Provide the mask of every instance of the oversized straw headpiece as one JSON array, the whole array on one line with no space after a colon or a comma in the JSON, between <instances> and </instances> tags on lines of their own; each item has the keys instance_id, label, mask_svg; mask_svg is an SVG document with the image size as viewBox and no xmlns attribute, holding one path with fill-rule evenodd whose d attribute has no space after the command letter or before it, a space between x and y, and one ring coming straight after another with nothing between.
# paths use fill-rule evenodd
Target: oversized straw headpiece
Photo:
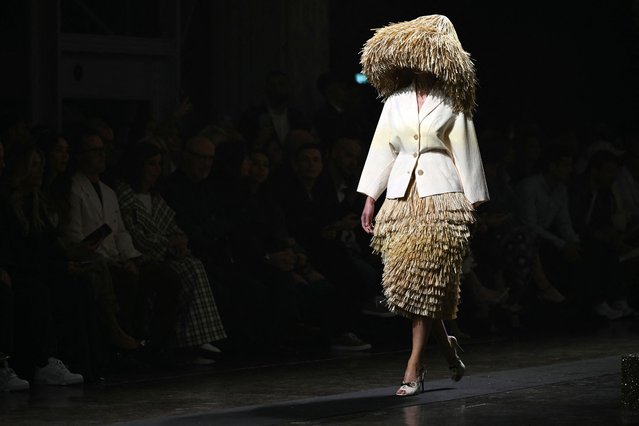
<instances>
[{"instance_id":1,"label":"oversized straw headpiece","mask_svg":"<svg viewBox=\"0 0 639 426\"><path fill-rule=\"evenodd\" d=\"M384 99L406 84L400 76L407 70L427 73L436 76L438 86L449 99L454 111L472 115L475 105L475 90L476 82L475 69L469 53L463 50L452 23L445 15L427 15L408 21L395 23L376 29L374 34L363 46L360 60L362 71Z\"/></svg>"}]
</instances>

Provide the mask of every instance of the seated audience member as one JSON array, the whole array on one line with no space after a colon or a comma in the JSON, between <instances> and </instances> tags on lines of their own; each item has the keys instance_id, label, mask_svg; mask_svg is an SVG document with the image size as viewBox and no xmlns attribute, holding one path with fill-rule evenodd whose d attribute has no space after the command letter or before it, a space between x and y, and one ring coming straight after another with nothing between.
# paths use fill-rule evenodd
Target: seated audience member
<instances>
[{"instance_id":1,"label":"seated audience member","mask_svg":"<svg viewBox=\"0 0 639 426\"><path fill-rule=\"evenodd\" d=\"M585 170L574 183L571 189L571 206L573 221L582 241L584 262L598 265L587 278L584 288L596 314L612 319L636 313L629 305L627 299L628 286L633 285L639 276L636 256L620 263L620 258L636 249L628 243L624 234L615 227L615 215L624 209L612 188L619 171L621 160L616 154L607 150L602 150L591 153Z\"/></svg>"},{"instance_id":2,"label":"seated audience member","mask_svg":"<svg viewBox=\"0 0 639 426\"><path fill-rule=\"evenodd\" d=\"M353 312L332 283L327 280L321 272L317 270L309 259L307 251L290 234L286 226L283 211L274 200L265 184L269 176L269 161L265 152L253 151L250 155L250 167L246 186L237 191L242 195L238 210L242 222L247 225L238 228L235 237L236 258L248 267L252 266L257 274L265 279L269 288L277 289L274 302L280 311L287 311L289 330L295 320L302 324L319 327L331 343L331 349L353 351L370 349L370 344L362 341L347 328Z\"/></svg>"},{"instance_id":3,"label":"seated audience member","mask_svg":"<svg viewBox=\"0 0 639 426\"><path fill-rule=\"evenodd\" d=\"M14 391L25 390L29 388L29 382L19 377L9 365L8 359L13 352L13 295L11 278L0 262L0 391ZM5 166L4 159L4 146L0 139L0 179ZM5 259L0 259L1 262Z\"/></svg>"},{"instance_id":4,"label":"seated audience member","mask_svg":"<svg viewBox=\"0 0 639 426\"><path fill-rule=\"evenodd\" d=\"M149 140L157 144L163 154L163 172L165 176L174 171L179 163L179 159L182 146L181 128L186 117L192 110L191 100L187 97L180 101L170 115L163 120L157 122L153 121L148 124L144 136L140 139Z\"/></svg>"},{"instance_id":5,"label":"seated audience member","mask_svg":"<svg viewBox=\"0 0 639 426\"><path fill-rule=\"evenodd\" d=\"M326 161L327 165L319 179L318 185L324 185L326 196L326 209L339 217L359 218L365 202L365 197L356 191L358 179L361 173L362 159L363 152L360 140L354 137L339 136L333 143L332 148L327 152ZM381 283L382 265L379 256L373 254L370 245L370 236L364 232L359 224L352 228L342 230L335 238L348 256L359 276L368 295L377 294L381 289ZM383 296L376 295L364 304L362 312L371 315L385 317L395 316L384 307Z\"/></svg>"},{"instance_id":6,"label":"seated audience member","mask_svg":"<svg viewBox=\"0 0 639 426\"><path fill-rule=\"evenodd\" d=\"M209 355L220 351L211 343L227 338L219 315L207 274L202 263L190 254L187 237L175 222L175 214L156 190L162 171L162 155L160 149L150 142L139 142L131 147L126 156L122 178L116 186L116 190L124 224L131 235L135 245L145 257L158 262L165 262L179 275L182 286L180 293L180 309L178 318L177 345L181 348L194 348L193 354ZM207 357L196 356L195 363L206 363Z\"/></svg>"},{"instance_id":7,"label":"seated audience member","mask_svg":"<svg viewBox=\"0 0 639 426\"><path fill-rule=\"evenodd\" d=\"M209 179L216 152L216 146L209 138L202 136L195 136L186 141L182 152L180 165L172 174L168 176L162 188L162 195L169 205L175 212L176 224L188 235L190 248L195 256L202 259L207 264L227 264L229 255L224 250L224 243L226 228L224 212L219 200L215 195L215 189L213 180Z\"/></svg>"},{"instance_id":8,"label":"seated audience member","mask_svg":"<svg viewBox=\"0 0 639 426\"><path fill-rule=\"evenodd\" d=\"M355 113L353 106L352 92L350 80L343 74L333 71L328 71L321 74L316 81L317 88L323 98L324 104L314 112L312 126L319 139L324 151L330 151L337 140L346 134L361 136L365 135L365 126L359 114Z\"/></svg>"},{"instance_id":9,"label":"seated audience member","mask_svg":"<svg viewBox=\"0 0 639 426\"><path fill-rule=\"evenodd\" d=\"M266 98L262 103L252 106L242 113L237 127L247 141L251 143L253 147L264 148L266 143L271 140L277 140L283 147L288 131L296 129L309 129L309 122L302 111L290 105L291 97L291 84L290 77L283 71L271 71L266 74L264 84L264 91Z\"/></svg>"},{"instance_id":10,"label":"seated audience member","mask_svg":"<svg viewBox=\"0 0 639 426\"><path fill-rule=\"evenodd\" d=\"M274 157L269 145L262 150L268 155L270 167L268 185L277 188L288 185L290 181L296 179L294 171L297 151L302 146L315 144L319 144L319 140L314 134L307 130L303 129L295 129L288 133L283 145L277 145L280 149L281 158L277 158L277 153Z\"/></svg>"},{"instance_id":11,"label":"seated audience member","mask_svg":"<svg viewBox=\"0 0 639 426\"><path fill-rule=\"evenodd\" d=\"M317 144L307 144L300 147L295 157L294 178L277 186L274 192L278 203L284 211L286 223L291 234L308 252L310 261L336 286L341 296L358 312L365 303L379 293L379 281L366 278L357 267L340 239L342 232L352 232L359 224L359 216L351 212L345 212L336 207L331 200L336 199L335 189L321 183L320 178L323 168L322 154Z\"/></svg>"},{"instance_id":12,"label":"seated audience member","mask_svg":"<svg viewBox=\"0 0 639 426\"><path fill-rule=\"evenodd\" d=\"M487 141L482 152L486 177L492 201L484 204L478 208L478 220L472 244L475 258L488 282L498 283L497 291L508 290L508 297L502 306L514 313L519 310L527 293L533 292L544 301L558 303L566 299L549 281L539 256L539 249L536 237L533 231L519 220L517 214L517 199L508 170L515 155L509 141L501 142L497 139ZM531 290L530 285L535 286ZM489 294L482 291L484 295Z\"/></svg>"},{"instance_id":13,"label":"seated audience member","mask_svg":"<svg viewBox=\"0 0 639 426\"><path fill-rule=\"evenodd\" d=\"M220 182L220 186L211 176L216 153L216 145L206 136L197 136L187 139L183 147L180 165L166 180L162 186L161 195L175 214L176 225L188 236L190 249L195 257L203 262L208 275L220 316L224 319L225 330L230 337L229 342L231 346L250 346L249 342L260 341L265 336L266 332L255 332L257 325L261 326L269 321L269 307L257 299L261 293L262 284L247 276L250 271L237 268L233 260L229 243L231 229L234 225L234 213L226 195L233 191L224 187L231 186L231 182ZM256 344L256 348L267 346ZM219 140L218 144L227 143ZM265 319L258 319L262 315Z\"/></svg>"},{"instance_id":14,"label":"seated audience member","mask_svg":"<svg viewBox=\"0 0 639 426\"><path fill-rule=\"evenodd\" d=\"M520 221L533 232L541 247L540 253L553 253L547 260L557 259L562 264L570 264L574 265L581 261L581 246L579 238L572 225L567 187L572 177L572 167L573 155L572 151L560 146L547 151L541 162L541 172L523 179L515 185L515 189L517 204L517 215Z\"/></svg>"},{"instance_id":15,"label":"seated audience member","mask_svg":"<svg viewBox=\"0 0 639 426\"><path fill-rule=\"evenodd\" d=\"M636 244L639 240L639 143L634 139L628 136L624 148L623 155L620 155L622 161L618 175L613 184L613 191L619 195L620 204L623 206L623 210L617 211L614 218L615 228L626 234L628 238Z\"/></svg>"},{"instance_id":16,"label":"seated audience member","mask_svg":"<svg viewBox=\"0 0 639 426\"><path fill-rule=\"evenodd\" d=\"M522 222L533 231L540 245L541 260L556 283L561 283L567 288L562 288L562 293L570 293L573 301L580 305L592 306L587 289L599 284L592 284L600 275L599 262L592 262L590 249L586 254L581 237L574 229L568 187L572 180L572 163L574 155L571 149L558 145L546 152L541 161L541 172L523 180L516 187L518 202L518 215ZM608 305L601 305L602 309L595 310L595 314L610 319L616 319L621 315L618 311L606 309Z\"/></svg>"},{"instance_id":17,"label":"seated audience member","mask_svg":"<svg viewBox=\"0 0 639 426\"><path fill-rule=\"evenodd\" d=\"M13 346L14 305L11 278L5 270L0 267L0 392L25 390L29 389L29 382L19 377L13 369L9 365L9 358L14 351Z\"/></svg>"},{"instance_id":18,"label":"seated audience member","mask_svg":"<svg viewBox=\"0 0 639 426\"><path fill-rule=\"evenodd\" d=\"M179 279L170 267L144 258L134 245L121 217L120 208L115 192L99 179L105 168L105 156L104 147L100 136L88 129L77 140L74 152L78 168L72 178L69 202L69 218L63 225L63 234L70 244L86 243L87 249L100 255L107 261L120 309L118 313L120 322L126 332L144 338L150 338L160 351L166 347L170 348L175 337L177 304L177 296L179 289ZM108 225L108 232L93 239L95 231L103 228ZM147 308L151 303L153 307L152 320L142 315L150 315Z\"/></svg>"},{"instance_id":19,"label":"seated audience member","mask_svg":"<svg viewBox=\"0 0 639 426\"><path fill-rule=\"evenodd\" d=\"M57 244L56 231L50 223L40 191L42 183L44 157L33 145L15 146L7 163L7 168L2 181L0 208L0 263L4 269L1 286L10 284L15 303L12 318L6 317L10 326L15 325L15 358L21 365L28 379L33 372L33 380L39 384L66 385L84 383L84 377L80 374L72 373L59 358L68 348L62 346L61 339L71 334L83 335L87 331L82 329L86 320L83 310L87 304L87 292L82 290L84 284L72 279L73 271L72 264L66 259ZM6 367L3 373L8 374L11 381L17 380Z\"/></svg>"},{"instance_id":20,"label":"seated audience member","mask_svg":"<svg viewBox=\"0 0 639 426\"><path fill-rule=\"evenodd\" d=\"M72 263L75 274L92 288L97 309L98 320L106 329L111 343L118 349L136 349L140 344L122 329L117 318L118 307L108 266L104 258L94 253L90 253L83 244L73 244L65 240L61 235L63 226L68 221L70 209L69 199L71 188L71 178L69 170L69 144L63 135L48 131L43 131L38 135L37 144L43 153L45 160L42 189L43 198L47 206L48 218L58 233L58 237L66 255Z\"/></svg>"},{"instance_id":21,"label":"seated audience member","mask_svg":"<svg viewBox=\"0 0 639 426\"><path fill-rule=\"evenodd\" d=\"M113 129L103 118L97 117L93 117L86 121L86 127L97 134L103 142L105 155L105 170L102 174L101 180L108 185L112 185L113 181L117 172L117 168L122 156L122 147L116 143L115 133Z\"/></svg>"}]
</instances>

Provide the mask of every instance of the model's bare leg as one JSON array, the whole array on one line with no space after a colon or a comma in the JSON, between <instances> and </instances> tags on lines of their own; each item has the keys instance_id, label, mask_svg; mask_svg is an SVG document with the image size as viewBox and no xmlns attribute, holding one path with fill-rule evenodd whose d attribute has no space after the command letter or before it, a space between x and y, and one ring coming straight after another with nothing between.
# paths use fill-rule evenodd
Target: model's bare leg
<instances>
[{"instance_id":1,"label":"model's bare leg","mask_svg":"<svg viewBox=\"0 0 639 426\"><path fill-rule=\"evenodd\" d=\"M434 320L433 323L432 330L433 336L437 343L449 366L454 364L457 359L454 349L451 345L449 339L449 337L443 320Z\"/></svg>"},{"instance_id":2,"label":"model's bare leg","mask_svg":"<svg viewBox=\"0 0 639 426\"><path fill-rule=\"evenodd\" d=\"M465 371L465 366L459 357L457 350L461 351L461 347L459 346L455 337L453 336L449 336L446 330L445 325L443 320L433 320L432 333L447 361L451 372L451 379L458 382L463 376Z\"/></svg>"},{"instance_id":3,"label":"model's bare leg","mask_svg":"<svg viewBox=\"0 0 639 426\"><path fill-rule=\"evenodd\" d=\"M423 391L423 376L425 371L422 364L422 353L428 339L432 325L432 320L425 317L416 317L412 323L412 348L410 357L408 361L403 380L403 385L397 390L396 395L401 396L406 396L413 395L419 392Z\"/></svg>"},{"instance_id":4,"label":"model's bare leg","mask_svg":"<svg viewBox=\"0 0 639 426\"><path fill-rule=\"evenodd\" d=\"M417 317L413 319L412 328L412 348L410 357L408 361L404 377L404 381L407 382L415 381L422 367L422 352L428 340L433 321L431 319L424 317Z\"/></svg>"}]
</instances>

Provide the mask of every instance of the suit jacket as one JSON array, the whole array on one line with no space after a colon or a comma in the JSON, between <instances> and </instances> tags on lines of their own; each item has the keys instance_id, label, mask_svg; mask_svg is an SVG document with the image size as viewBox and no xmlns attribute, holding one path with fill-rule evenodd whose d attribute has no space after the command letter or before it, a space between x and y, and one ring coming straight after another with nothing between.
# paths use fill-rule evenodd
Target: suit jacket
<instances>
[{"instance_id":1,"label":"suit jacket","mask_svg":"<svg viewBox=\"0 0 639 426\"><path fill-rule=\"evenodd\" d=\"M73 242L79 242L92 232L105 223L111 227L112 233L104 239L96 252L112 260L127 260L142 255L132 244L132 239L123 222L117 197L114 191L104 183L99 182L102 197L102 201L88 178L82 173L76 173L72 179L70 198L70 211L68 223L63 227L64 237Z\"/></svg>"},{"instance_id":2,"label":"suit jacket","mask_svg":"<svg viewBox=\"0 0 639 426\"><path fill-rule=\"evenodd\" d=\"M389 96L384 105L359 182L358 191L376 199L386 190L386 197L394 199L405 196L411 177L415 176L418 193L420 197L453 192L463 192L471 203L480 203L489 199L484 172L473 121L461 113L454 113L443 95L435 90L430 93L419 111L414 86L410 86Z\"/></svg>"}]
</instances>

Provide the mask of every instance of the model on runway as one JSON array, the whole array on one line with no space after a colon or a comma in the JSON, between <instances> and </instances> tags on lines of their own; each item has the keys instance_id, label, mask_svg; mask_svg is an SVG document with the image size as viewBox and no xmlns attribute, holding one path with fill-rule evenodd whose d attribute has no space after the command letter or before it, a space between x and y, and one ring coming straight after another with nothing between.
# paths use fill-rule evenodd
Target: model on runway
<instances>
[{"instance_id":1,"label":"model on runway","mask_svg":"<svg viewBox=\"0 0 639 426\"><path fill-rule=\"evenodd\" d=\"M396 394L400 396L413 395L422 391L425 372L422 353L430 335L434 336L447 359L453 380L458 381L464 376L465 367L458 354L459 346L455 338L447 334L443 321L456 319L459 299L459 285L462 262L468 251L470 227L474 221L474 208L489 198L472 116L475 105L475 70L469 54L463 50L450 19L441 15L428 15L406 22L394 23L377 30L364 46L361 59L364 74L384 99L384 105L359 182L358 191L368 196L361 218L362 228L373 235L371 243L373 250L381 255L384 266L382 283L389 309L412 320L412 348L401 385ZM375 202L386 191L386 199L375 217Z\"/></svg>"}]
</instances>

